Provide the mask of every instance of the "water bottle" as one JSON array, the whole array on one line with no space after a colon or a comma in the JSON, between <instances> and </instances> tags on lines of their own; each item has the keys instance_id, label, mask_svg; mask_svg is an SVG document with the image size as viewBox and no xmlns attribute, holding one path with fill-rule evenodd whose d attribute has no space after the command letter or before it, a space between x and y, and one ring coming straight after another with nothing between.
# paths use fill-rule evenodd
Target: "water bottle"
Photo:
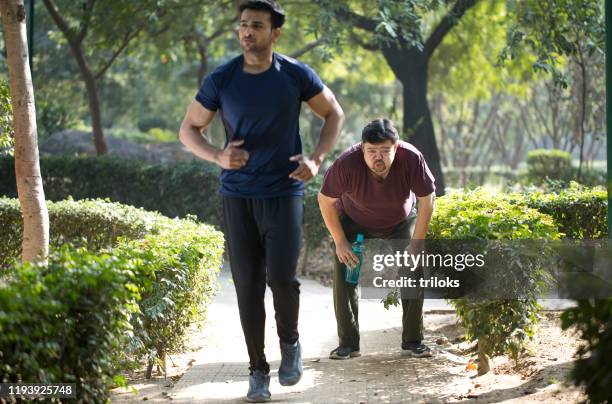
<instances>
[{"instance_id":1,"label":"water bottle","mask_svg":"<svg viewBox=\"0 0 612 404\"><path fill-rule=\"evenodd\" d=\"M363 234L359 233L358 232L356 240L352 245L352 252L357 256L359 261L355 267L351 267L347 265L345 268L345 282L353 284L357 284L359 279L360 273L360 269L362 264L363 256L363 244L364 238Z\"/></svg>"}]
</instances>

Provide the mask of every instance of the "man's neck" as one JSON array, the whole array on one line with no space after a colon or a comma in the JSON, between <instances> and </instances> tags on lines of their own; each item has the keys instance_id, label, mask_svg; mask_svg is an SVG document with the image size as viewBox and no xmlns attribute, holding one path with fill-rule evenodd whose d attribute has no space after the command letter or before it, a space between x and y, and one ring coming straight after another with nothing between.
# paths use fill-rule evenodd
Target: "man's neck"
<instances>
[{"instance_id":1,"label":"man's neck","mask_svg":"<svg viewBox=\"0 0 612 404\"><path fill-rule=\"evenodd\" d=\"M244 60L244 65L243 67L245 72L254 74L263 72L270 68L272 61L273 57L273 52L271 48L265 51L256 53L252 52L243 52Z\"/></svg>"}]
</instances>

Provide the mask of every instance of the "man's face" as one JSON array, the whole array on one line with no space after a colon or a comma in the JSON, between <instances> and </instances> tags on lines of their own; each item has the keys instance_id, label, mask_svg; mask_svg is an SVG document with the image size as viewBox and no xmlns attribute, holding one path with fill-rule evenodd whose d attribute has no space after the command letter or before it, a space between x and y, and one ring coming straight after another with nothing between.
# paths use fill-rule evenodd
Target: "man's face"
<instances>
[{"instance_id":1,"label":"man's face","mask_svg":"<svg viewBox=\"0 0 612 404\"><path fill-rule=\"evenodd\" d=\"M378 175L386 175L388 172L394 160L397 147L390 139L382 143L373 144L366 142L362 142L362 148L366 164L371 171Z\"/></svg>"},{"instance_id":2,"label":"man's face","mask_svg":"<svg viewBox=\"0 0 612 404\"><path fill-rule=\"evenodd\" d=\"M240 44L243 49L243 51L257 53L269 50L280 34L280 29L272 29L271 13L263 10L257 10L245 9L241 14L239 30L239 34Z\"/></svg>"}]
</instances>

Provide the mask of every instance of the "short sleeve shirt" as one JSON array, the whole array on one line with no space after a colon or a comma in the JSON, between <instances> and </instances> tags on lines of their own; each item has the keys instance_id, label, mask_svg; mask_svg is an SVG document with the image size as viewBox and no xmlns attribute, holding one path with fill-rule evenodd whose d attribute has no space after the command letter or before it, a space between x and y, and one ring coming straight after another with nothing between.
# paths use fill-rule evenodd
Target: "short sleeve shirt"
<instances>
[{"instance_id":1,"label":"short sleeve shirt","mask_svg":"<svg viewBox=\"0 0 612 404\"><path fill-rule=\"evenodd\" d=\"M386 178L381 180L374 175L366 165L363 154L361 144L357 144L344 151L326 172L321 190L323 195L333 198L338 198L337 207L354 221L369 230L379 232L388 232L395 226L407 218L415 206L416 198L426 196L435 191L435 180L428 167L422 154L412 145L400 140L394 161Z\"/></svg>"},{"instance_id":2,"label":"short sleeve shirt","mask_svg":"<svg viewBox=\"0 0 612 404\"><path fill-rule=\"evenodd\" d=\"M250 198L264 198L299 195L303 195L303 182L289 178L289 174L298 167L298 163L289 161L290 156L302 153L302 145L299 131L299 118L302 102L307 101L322 91L325 86L320 78L309 66L296 60L274 52L271 68L259 74L251 74L243 71L244 60L242 55L235 58L218 68L205 79L195 99L209 111L220 111L226 134L226 142L243 139L244 143L241 147L249 152L249 160L243 168L232 170L222 170L220 192L223 196Z\"/></svg>"}]
</instances>

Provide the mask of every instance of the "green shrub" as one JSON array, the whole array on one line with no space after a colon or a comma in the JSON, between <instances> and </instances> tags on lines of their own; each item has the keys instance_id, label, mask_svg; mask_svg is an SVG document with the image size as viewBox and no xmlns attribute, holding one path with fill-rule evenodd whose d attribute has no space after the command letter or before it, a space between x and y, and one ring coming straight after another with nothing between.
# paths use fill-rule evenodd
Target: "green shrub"
<instances>
[{"instance_id":1,"label":"green shrub","mask_svg":"<svg viewBox=\"0 0 612 404\"><path fill-rule=\"evenodd\" d=\"M530 182L537 184L541 184L548 178L558 180L569 181L573 178L572 159L570 153L555 149L538 149L528 152L527 161L528 170L527 175Z\"/></svg>"},{"instance_id":2,"label":"green shrub","mask_svg":"<svg viewBox=\"0 0 612 404\"><path fill-rule=\"evenodd\" d=\"M153 225L160 220L160 215L123 205L99 200L87 200L79 201L68 200L55 203L48 202L48 207L50 223L50 245L59 246L66 242L95 251L113 246L119 237L140 238L149 233L160 231ZM0 198L0 231L3 241L0 245L0 267L6 267L13 258L19 256L22 241L23 223L19 202L15 199Z\"/></svg>"},{"instance_id":3,"label":"green shrub","mask_svg":"<svg viewBox=\"0 0 612 404\"><path fill-rule=\"evenodd\" d=\"M305 190L305 217L304 232L307 248L311 251L317 248L330 237L327 229L321 215L317 197L323 181L323 175L319 175L306 183Z\"/></svg>"},{"instance_id":4,"label":"green shrub","mask_svg":"<svg viewBox=\"0 0 612 404\"><path fill-rule=\"evenodd\" d=\"M486 183L503 184L515 183L518 178L517 174L504 168L490 167L491 168L471 167L460 168L460 167L444 168L444 177L446 184L451 187L458 188L469 187L472 183L479 187Z\"/></svg>"},{"instance_id":5,"label":"green shrub","mask_svg":"<svg viewBox=\"0 0 612 404\"><path fill-rule=\"evenodd\" d=\"M67 108L54 98L38 100L36 107L37 113L37 125L39 141L47 138L55 133L71 127L75 125L77 121L76 117L71 113L71 109Z\"/></svg>"},{"instance_id":6,"label":"green shrub","mask_svg":"<svg viewBox=\"0 0 612 404\"><path fill-rule=\"evenodd\" d=\"M551 216L565 237L576 239L595 239L606 238L608 233L607 214L607 191L602 187L589 188L572 181L567 189L561 189L555 192L545 193L538 191L526 193L524 197L524 203L529 207Z\"/></svg>"},{"instance_id":7,"label":"green shrub","mask_svg":"<svg viewBox=\"0 0 612 404\"><path fill-rule=\"evenodd\" d=\"M139 121L137 125L139 130L142 132L147 132L153 128L168 129L170 126L166 120L166 119L160 116L149 116L151 117L146 117Z\"/></svg>"},{"instance_id":8,"label":"green shrub","mask_svg":"<svg viewBox=\"0 0 612 404\"><path fill-rule=\"evenodd\" d=\"M122 383L121 379L113 376L116 372L116 365L124 355L122 352L132 328L129 321L130 314L138 310L136 279L132 261L103 254L98 256L83 249L77 250L64 247L50 254L48 267L30 264L16 265L0 284L0 382L57 383L76 383L78 402L106 402L110 387Z\"/></svg>"},{"instance_id":9,"label":"green shrub","mask_svg":"<svg viewBox=\"0 0 612 404\"><path fill-rule=\"evenodd\" d=\"M41 168L45 193L47 200L56 201L63 200L71 196L77 200L92 198L108 198L112 201L143 208L150 211L158 211L167 217L184 217L190 214L197 216L200 221L215 225L221 225L222 221L221 199L218 193L219 187L219 170L211 164L199 161L152 165L112 156L80 158L54 156L41 158ZM0 195L17 197L13 158L0 158Z\"/></svg>"},{"instance_id":10,"label":"green shrub","mask_svg":"<svg viewBox=\"0 0 612 404\"><path fill-rule=\"evenodd\" d=\"M192 216L185 219L169 219L158 214L115 203L97 200L48 202L51 230L51 248L66 243L85 246L93 253L114 257L116 269L130 271L138 274L132 281L141 298L138 311L131 314L130 321L133 326L124 352L134 359L146 357L151 361L157 358L164 359L165 354L181 347L188 327L196 321L204 318L206 303L212 294L215 276L222 263L223 249L223 236L211 226L197 223ZM0 197L0 229L7 242L1 245L0 262L4 263L6 277L14 273L12 261L18 253L21 240L22 219L17 201ZM21 309L27 311L27 306Z\"/></svg>"},{"instance_id":11,"label":"green shrub","mask_svg":"<svg viewBox=\"0 0 612 404\"><path fill-rule=\"evenodd\" d=\"M571 375L576 385L584 385L590 403L607 403L611 400L610 385L612 378L612 337L612 299L608 298L604 300L581 300L576 307L568 309L562 314L562 327L566 329L573 327L579 332L582 343L577 352L578 356Z\"/></svg>"},{"instance_id":12,"label":"green shrub","mask_svg":"<svg viewBox=\"0 0 612 404\"><path fill-rule=\"evenodd\" d=\"M151 128L147 133L151 138L150 142L164 143L165 142L177 142L177 134L174 132L166 129L156 128Z\"/></svg>"},{"instance_id":13,"label":"green shrub","mask_svg":"<svg viewBox=\"0 0 612 404\"><path fill-rule=\"evenodd\" d=\"M180 220L178 226L173 223L158 235L148 236L141 240L126 241L113 251L117 254L139 259L139 272L152 274L153 278L141 280L140 288L143 299L140 304L142 313L134 317L133 322L137 325L133 346L137 349L133 352L140 357L146 356L150 360L157 358L164 359L165 353L178 351L184 347L184 337L190 325L205 318L205 307L213 293L217 270L222 265L223 245L223 238L219 232L213 232L191 220Z\"/></svg>"},{"instance_id":14,"label":"green shrub","mask_svg":"<svg viewBox=\"0 0 612 404\"><path fill-rule=\"evenodd\" d=\"M141 132L137 129L116 128L112 128L107 131L109 136L113 138L120 139L135 143L142 144L147 144L152 142L152 137L147 133Z\"/></svg>"},{"instance_id":15,"label":"green shrub","mask_svg":"<svg viewBox=\"0 0 612 404\"><path fill-rule=\"evenodd\" d=\"M581 174L580 183L587 186L605 186L607 183L607 172L605 169L589 168L583 167ZM572 178L577 178L577 167L574 166Z\"/></svg>"},{"instance_id":16,"label":"green shrub","mask_svg":"<svg viewBox=\"0 0 612 404\"><path fill-rule=\"evenodd\" d=\"M510 198L501 194L493 195L481 189L471 191L451 194L437 199L436 206L428 238L440 240L509 240L532 239L556 239L560 236L552 219L548 216L526 206L518 204ZM522 259L530 265L521 272L525 278L519 282L504 284L509 288L520 290L525 298L515 299L479 300L465 298L450 300L453 305L469 339L478 341L479 356L481 360L479 372L483 373L488 371L488 356L504 353L508 353L516 359L527 341L532 336L539 321L537 299L544 288L547 274L540 265L538 259ZM514 254L522 255L520 247L515 251L504 257L510 262Z\"/></svg>"},{"instance_id":17,"label":"green shrub","mask_svg":"<svg viewBox=\"0 0 612 404\"><path fill-rule=\"evenodd\" d=\"M4 152L12 155L14 143L14 138L12 120L12 108L10 94L10 89L8 83L0 78L0 155Z\"/></svg>"}]
</instances>

